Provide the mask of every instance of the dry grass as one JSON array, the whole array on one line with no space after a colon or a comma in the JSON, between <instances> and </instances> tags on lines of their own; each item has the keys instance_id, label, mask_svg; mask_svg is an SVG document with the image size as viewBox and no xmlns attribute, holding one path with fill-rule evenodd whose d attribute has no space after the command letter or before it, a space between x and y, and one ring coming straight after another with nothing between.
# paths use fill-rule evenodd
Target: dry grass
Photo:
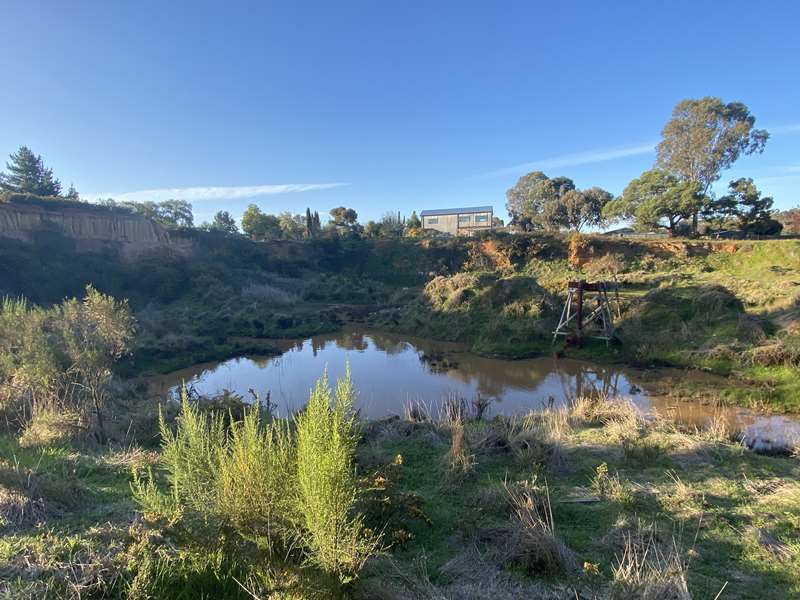
<instances>
[{"instance_id":1,"label":"dry grass","mask_svg":"<svg viewBox=\"0 0 800 600\"><path fill-rule=\"evenodd\" d=\"M241 294L243 300L261 302L273 305L287 305L295 303L299 301L299 297L290 292L276 286L264 283L261 284L251 283L249 285L242 287Z\"/></svg>"},{"instance_id":2,"label":"dry grass","mask_svg":"<svg viewBox=\"0 0 800 600\"><path fill-rule=\"evenodd\" d=\"M43 497L33 497L25 491L10 488L0 484L0 531L9 527L23 527L39 525L45 522L47 513Z\"/></svg>"},{"instance_id":3,"label":"dry grass","mask_svg":"<svg viewBox=\"0 0 800 600\"><path fill-rule=\"evenodd\" d=\"M737 442L741 441L741 436L731 429L726 419L720 414L715 414L700 432L698 437L709 442L723 444L727 444L731 442Z\"/></svg>"},{"instance_id":4,"label":"dry grass","mask_svg":"<svg viewBox=\"0 0 800 600\"><path fill-rule=\"evenodd\" d=\"M699 519L703 517L705 501L703 493L694 489L688 484L682 480L676 472L672 471L667 471L667 476L670 482L659 494L659 502L667 511L681 519Z\"/></svg>"},{"instance_id":5,"label":"dry grass","mask_svg":"<svg viewBox=\"0 0 800 600\"><path fill-rule=\"evenodd\" d=\"M46 533L40 543L26 547L22 554L15 556L13 560L5 565L4 581L0 581L0 598L29 599L54 598L66 600L78 600L91 597L115 597L114 591L125 577L125 549L130 540L129 530L107 525L89 528L81 539L63 537L53 532Z\"/></svg>"},{"instance_id":6,"label":"dry grass","mask_svg":"<svg viewBox=\"0 0 800 600\"><path fill-rule=\"evenodd\" d=\"M504 547L500 550L501 562L515 564L529 573L552 576L577 571L577 560L574 554L557 535L548 486L537 486L534 481L526 485L506 485L505 489L513 510L512 521Z\"/></svg>"},{"instance_id":7,"label":"dry grass","mask_svg":"<svg viewBox=\"0 0 800 600\"><path fill-rule=\"evenodd\" d=\"M21 447L49 447L70 445L81 441L87 437L88 428L83 417L77 410L57 410L48 408L34 411L32 418L27 424L19 440Z\"/></svg>"},{"instance_id":8,"label":"dry grass","mask_svg":"<svg viewBox=\"0 0 800 600\"><path fill-rule=\"evenodd\" d=\"M604 431L609 442L619 445L627 459L646 461L653 460L665 452L670 444L670 436L654 431L650 424L633 404L628 401L627 408L618 418L605 422Z\"/></svg>"},{"instance_id":9,"label":"dry grass","mask_svg":"<svg viewBox=\"0 0 800 600\"><path fill-rule=\"evenodd\" d=\"M562 468L565 463L564 451L565 445L571 431L567 412L563 410L546 410L539 412L534 412L524 416L513 418L507 421L507 432L508 444L518 461L530 465L545 465L551 468Z\"/></svg>"},{"instance_id":10,"label":"dry grass","mask_svg":"<svg viewBox=\"0 0 800 600\"><path fill-rule=\"evenodd\" d=\"M658 543L652 530L646 535L627 535L623 551L613 566L613 578L608 596L612 600L627 600L635 598L642 600L692 600L687 585L687 565L682 558L680 549L674 538L671 544L665 547Z\"/></svg>"},{"instance_id":11,"label":"dry grass","mask_svg":"<svg viewBox=\"0 0 800 600\"><path fill-rule=\"evenodd\" d=\"M626 418L631 411L639 411L630 401L613 400L606 395L597 393L597 394L586 395L575 398L570 402L569 411L569 417L571 422L576 425L594 426L603 425Z\"/></svg>"},{"instance_id":12,"label":"dry grass","mask_svg":"<svg viewBox=\"0 0 800 600\"><path fill-rule=\"evenodd\" d=\"M477 463L475 456L470 450L466 437L464 420L461 417L452 419L450 428L451 434L451 446L448 455L448 465L450 470L457 473L464 474L468 473L473 470Z\"/></svg>"}]
</instances>

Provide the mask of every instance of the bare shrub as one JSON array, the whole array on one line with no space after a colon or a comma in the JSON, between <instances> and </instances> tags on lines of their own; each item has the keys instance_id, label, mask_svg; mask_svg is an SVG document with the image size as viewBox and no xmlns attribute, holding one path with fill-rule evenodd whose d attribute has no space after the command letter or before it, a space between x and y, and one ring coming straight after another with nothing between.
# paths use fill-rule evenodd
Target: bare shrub
<instances>
[{"instance_id":1,"label":"bare shrub","mask_svg":"<svg viewBox=\"0 0 800 600\"><path fill-rule=\"evenodd\" d=\"M485 412L491 404L494 398L488 397L483 397L479 392L476 397L472 400L472 404L474 411L474 416L476 420L480 420L484 417Z\"/></svg>"}]
</instances>

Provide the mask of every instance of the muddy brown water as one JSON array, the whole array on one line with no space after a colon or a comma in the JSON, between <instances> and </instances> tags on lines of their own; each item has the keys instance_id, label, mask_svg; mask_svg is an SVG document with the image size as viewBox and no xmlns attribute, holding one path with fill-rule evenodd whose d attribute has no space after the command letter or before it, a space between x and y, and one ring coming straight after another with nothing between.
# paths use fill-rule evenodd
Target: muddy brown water
<instances>
[{"instance_id":1,"label":"muddy brown water","mask_svg":"<svg viewBox=\"0 0 800 600\"><path fill-rule=\"evenodd\" d=\"M263 397L268 392L278 414L287 415L303 406L315 381L326 368L331 383L344 374L346 364L350 365L353 381L359 393L357 406L366 418L378 418L403 413L407 405L421 403L434 409L448 398L463 398L468 403L479 397L490 400L485 416L511 415L563 405L571 398L597 389L613 397L628 398L643 411L670 415L685 423L705 427L714 419L723 418L731 430L739 431L748 445L767 450L791 446L800 441L800 421L796 417L762 414L746 409L675 400L663 394L672 382L688 377L699 379L710 387L722 381L707 374L666 369L644 370L577 360L544 357L521 360L506 360L483 357L468 352L461 345L408 336L371 331L348 330L283 344L281 356L235 358L222 362L201 364L147 380L150 395L177 397L182 384L202 395L215 395L227 390L249 399L251 388Z\"/></svg>"}]
</instances>

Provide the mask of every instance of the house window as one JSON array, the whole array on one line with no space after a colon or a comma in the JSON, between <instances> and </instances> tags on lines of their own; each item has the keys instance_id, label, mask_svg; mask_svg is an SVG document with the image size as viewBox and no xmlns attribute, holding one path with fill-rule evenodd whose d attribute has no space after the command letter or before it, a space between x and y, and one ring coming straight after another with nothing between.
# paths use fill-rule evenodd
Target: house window
<instances>
[{"instance_id":1,"label":"house window","mask_svg":"<svg viewBox=\"0 0 800 600\"><path fill-rule=\"evenodd\" d=\"M438 217L428 217L427 220L427 224L431 225L436 224L438 224Z\"/></svg>"},{"instance_id":2,"label":"house window","mask_svg":"<svg viewBox=\"0 0 800 600\"><path fill-rule=\"evenodd\" d=\"M476 223L484 223L488 222L488 215L476 215L475 219Z\"/></svg>"},{"instance_id":3,"label":"house window","mask_svg":"<svg viewBox=\"0 0 800 600\"><path fill-rule=\"evenodd\" d=\"M471 219L470 215L466 215L462 216L458 216L458 223L461 224L469 224Z\"/></svg>"}]
</instances>

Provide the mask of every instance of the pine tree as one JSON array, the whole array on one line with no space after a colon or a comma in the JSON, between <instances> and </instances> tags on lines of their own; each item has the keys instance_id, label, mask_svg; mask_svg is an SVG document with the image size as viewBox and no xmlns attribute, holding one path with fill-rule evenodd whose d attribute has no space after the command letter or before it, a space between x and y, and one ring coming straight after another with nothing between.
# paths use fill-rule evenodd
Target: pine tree
<instances>
[{"instance_id":1,"label":"pine tree","mask_svg":"<svg viewBox=\"0 0 800 600\"><path fill-rule=\"evenodd\" d=\"M313 218L309 208L307 206L305 218L306 233L305 231L306 237L312 237L313 222Z\"/></svg>"},{"instance_id":2,"label":"pine tree","mask_svg":"<svg viewBox=\"0 0 800 600\"><path fill-rule=\"evenodd\" d=\"M69 188L66 195L64 197L69 200L76 201L80 201L80 197L78 192L72 183Z\"/></svg>"},{"instance_id":3,"label":"pine tree","mask_svg":"<svg viewBox=\"0 0 800 600\"><path fill-rule=\"evenodd\" d=\"M4 173L0 180L3 188L14 192L34 194L44 196L59 196L61 192L61 184L59 180L54 178L52 170L45 167L41 156L36 156L27 146L23 146L15 153L10 155L10 162L5 163L8 173Z\"/></svg>"}]
</instances>

